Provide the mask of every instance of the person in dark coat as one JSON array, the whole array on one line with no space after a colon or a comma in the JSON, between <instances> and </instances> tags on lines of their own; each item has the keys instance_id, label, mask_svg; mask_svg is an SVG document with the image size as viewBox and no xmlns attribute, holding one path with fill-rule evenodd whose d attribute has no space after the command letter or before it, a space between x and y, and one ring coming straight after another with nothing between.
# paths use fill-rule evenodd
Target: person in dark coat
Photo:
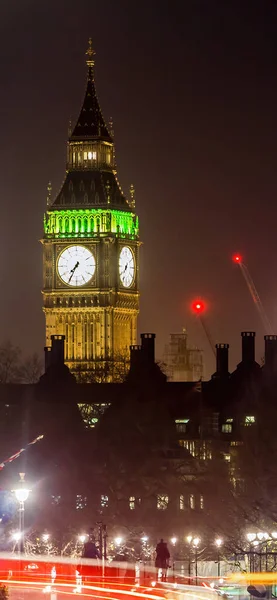
<instances>
[{"instance_id":1,"label":"person in dark coat","mask_svg":"<svg viewBox=\"0 0 277 600\"><path fill-rule=\"evenodd\" d=\"M162 538L158 544L157 543L156 550L156 556L155 565L157 574L157 578L159 575L159 571L161 568L162 574L161 579L162 581L166 581L167 571L169 564L170 554L168 549L167 544Z\"/></svg>"},{"instance_id":2,"label":"person in dark coat","mask_svg":"<svg viewBox=\"0 0 277 600\"><path fill-rule=\"evenodd\" d=\"M83 555L83 558L89 558L93 559L100 558L100 554L98 549L94 541L90 539L84 545L82 557Z\"/></svg>"}]
</instances>

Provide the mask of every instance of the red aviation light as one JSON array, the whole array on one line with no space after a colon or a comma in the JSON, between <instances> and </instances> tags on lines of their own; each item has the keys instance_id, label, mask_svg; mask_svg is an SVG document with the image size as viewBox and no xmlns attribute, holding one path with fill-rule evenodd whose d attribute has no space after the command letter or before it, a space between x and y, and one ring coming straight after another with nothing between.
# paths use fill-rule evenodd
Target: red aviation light
<instances>
[{"instance_id":1,"label":"red aviation light","mask_svg":"<svg viewBox=\"0 0 277 600\"><path fill-rule=\"evenodd\" d=\"M205 305L203 301L199 299L197 299L193 301L191 307L194 313L199 315L203 313L205 309Z\"/></svg>"},{"instance_id":2,"label":"red aviation light","mask_svg":"<svg viewBox=\"0 0 277 600\"><path fill-rule=\"evenodd\" d=\"M232 257L233 262L237 264L241 264L242 262L242 256L239 254L234 254Z\"/></svg>"}]
</instances>

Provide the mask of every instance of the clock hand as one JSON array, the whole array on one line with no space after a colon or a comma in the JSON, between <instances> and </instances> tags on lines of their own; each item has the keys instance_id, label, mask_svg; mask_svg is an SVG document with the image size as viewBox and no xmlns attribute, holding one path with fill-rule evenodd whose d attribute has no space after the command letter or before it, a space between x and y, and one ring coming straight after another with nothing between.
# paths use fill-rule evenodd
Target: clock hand
<instances>
[{"instance_id":1,"label":"clock hand","mask_svg":"<svg viewBox=\"0 0 277 600\"><path fill-rule=\"evenodd\" d=\"M73 276L76 269L77 267L78 269L79 264L78 260L77 262L71 271L70 270L71 275L69 279L68 283L70 282Z\"/></svg>"}]
</instances>

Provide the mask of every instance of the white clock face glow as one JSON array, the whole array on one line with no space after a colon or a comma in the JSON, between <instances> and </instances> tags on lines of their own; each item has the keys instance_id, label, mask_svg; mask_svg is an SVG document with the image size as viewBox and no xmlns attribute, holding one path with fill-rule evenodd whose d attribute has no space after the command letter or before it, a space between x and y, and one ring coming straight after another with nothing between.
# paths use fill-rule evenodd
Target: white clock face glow
<instances>
[{"instance_id":1,"label":"white clock face glow","mask_svg":"<svg viewBox=\"0 0 277 600\"><path fill-rule=\"evenodd\" d=\"M129 247L123 247L120 253L119 260L119 274L120 280L123 286L127 288L131 286L134 280L135 272L135 262L133 253Z\"/></svg>"},{"instance_id":2,"label":"white clock face glow","mask_svg":"<svg viewBox=\"0 0 277 600\"><path fill-rule=\"evenodd\" d=\"M58 259L57 268L60 278L67 284L74 287L78 287L84 285L90 281L95 272L96 265L95 264L95 258L92 252L87 247L75 245L67 248L61 253Z\"/></svg>"}]
</instances>

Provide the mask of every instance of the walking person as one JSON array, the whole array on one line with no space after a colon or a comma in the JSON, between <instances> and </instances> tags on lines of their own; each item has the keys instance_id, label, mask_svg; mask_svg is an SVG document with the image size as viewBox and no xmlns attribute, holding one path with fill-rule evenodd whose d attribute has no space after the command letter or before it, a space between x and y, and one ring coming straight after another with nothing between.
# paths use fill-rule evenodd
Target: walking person
<instances>
[{"instance_id":1,"label":"walking person","mask_svg":"<svg viewBox=\"0 0 277 600\"><path fill-rule=\"evenodd\" d=\"M167 544L162 538L158 544L157 543L156 550L156 558L155 563L157 578L158 580L160 569L161 571L161 581L166 581L167 575L167 570L169 566L169 564L170 554L168 549Z\"/></svg>"}]
</instances>

